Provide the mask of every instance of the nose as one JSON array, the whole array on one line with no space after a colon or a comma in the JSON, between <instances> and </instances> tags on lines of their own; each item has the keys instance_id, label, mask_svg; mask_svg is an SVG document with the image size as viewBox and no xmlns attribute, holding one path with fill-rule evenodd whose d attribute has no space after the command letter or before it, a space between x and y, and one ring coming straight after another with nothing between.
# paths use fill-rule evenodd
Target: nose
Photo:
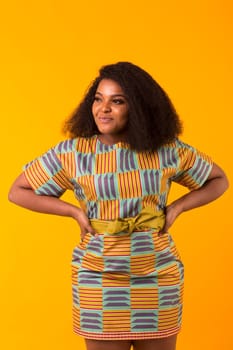
<instances>
[{"instance_id":1,"label":"nose","mask_svg":"<svg viewBox=\"0 0 233 350\"><path fill-rule=\"evenodd\" d=\"M103 101L102 105L101 106L102 111L105 112L105 113L110 111L111 109L111 107L110 102L106 101Z\"/></svg>"}]
</instances>

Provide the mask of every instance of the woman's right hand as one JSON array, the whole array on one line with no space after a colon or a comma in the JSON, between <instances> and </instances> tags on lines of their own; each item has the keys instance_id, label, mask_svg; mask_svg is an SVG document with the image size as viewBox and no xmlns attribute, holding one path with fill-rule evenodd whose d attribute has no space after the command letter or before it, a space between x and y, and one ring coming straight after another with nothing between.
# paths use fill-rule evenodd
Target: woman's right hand
<instances>
[{"instance_id":1,"label":"woman's right hand","mask_svg":"<svg viewBox=\"0 0 233 350\"><path fill-rule=\"evenodd\" d=\"M91 224L86 214L83 210L79 208L75 208L74 212L72 216L77 222L80 227L81 235L81 239L82 241L87 233L91 233L93 236L98 237L98 235L91 225Z\"/></svg>"}]
</instances>

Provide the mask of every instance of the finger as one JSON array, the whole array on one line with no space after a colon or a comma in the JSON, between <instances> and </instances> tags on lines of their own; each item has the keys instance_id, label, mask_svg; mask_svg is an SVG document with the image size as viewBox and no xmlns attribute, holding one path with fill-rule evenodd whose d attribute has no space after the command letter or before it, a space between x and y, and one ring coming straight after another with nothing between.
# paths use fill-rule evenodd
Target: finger
<instances>
[{"instance_id":1,"label":"finger","mask_svg":"<svg viewBox=\"0 0 233 350\"><path fill-rule=\"evenodd\" d=\"M94 229L89 225L85 227L86 228L81 229L80 236L81 234L81 241L83 241L86 235L87 234L89 233L90 234L97 238L98 236L98 235Z\"/></svg>"},{"instance_id":2,"label":"finger","mask_svg":"<svg viewBox=\"0 0 233 350\"><path fill-rule=\"evenodd\" d=\"M159 235L164 235L162 234L168 233L168 228L169 227L165 226L159 231Z\"/></svg>"},{"instance_id":3,"label":"finger","mask_svg":"<svg viewBox=\"0 0 233 350\"><path fill-rule=\"evenodd\" d=\"M83 241L85 236L85 233L84 232L80 234L81 238L81 241Z\"/></svg>"},{"instance_id":4,"label":"finger","mask_svg":"<svg viewBox=\"0 0 233 350\"><path fill-rule=\"evenodd\" d=\"M97 233L91 225L90 225L86 226L87 233L88 232L92 234L92 235L98 237L98 234Z\"/></svg>"},{"instance_id":5,"label":"finger","mask_svg":"<svg viewBox=\"0 0 233 350\"><path fill-rule=\"evenodd\" d=\"M87 233L86 229L84 228L80 228L81 241L83 241L85 236Z\"/></svg>"}]
</instances>

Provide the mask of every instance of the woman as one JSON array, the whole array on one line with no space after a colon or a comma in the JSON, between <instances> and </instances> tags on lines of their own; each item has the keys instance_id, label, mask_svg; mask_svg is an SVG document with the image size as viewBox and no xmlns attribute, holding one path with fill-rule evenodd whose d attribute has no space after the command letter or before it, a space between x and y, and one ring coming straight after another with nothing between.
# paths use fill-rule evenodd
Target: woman
<instances>
[{"instance_id":1,"label":"woman","mask_svg":"<svg viewBox=\"0 0 233 350\"><path fill-rule=\"evenodd\" d=\"M81 230L81 241L73 251L72 267L73 287L73 309L74 331L85 337L87 350L129 350L132 344L136 350L174 350L181 323L182 310L183 266L173 241L168 231L178 216L185 211L204 205L218 198L228 188L228 181L223 171L206 155L179 140L178 137L181 132L181 123L170 100L163 90L146 71L128 62L119 62L102 68L77 109L66 123L66 131L70 132L71 138L58 144L43 155L25 166L23 173L16 179L9 193L9 199L16 204L35 211L71 217L77 221ZM170 204L166 204L169 190L172 180L187 187L190 191ZM59 197L68 189L73 190L81 208L63 201Z\"/></svg>"}]
</instances>

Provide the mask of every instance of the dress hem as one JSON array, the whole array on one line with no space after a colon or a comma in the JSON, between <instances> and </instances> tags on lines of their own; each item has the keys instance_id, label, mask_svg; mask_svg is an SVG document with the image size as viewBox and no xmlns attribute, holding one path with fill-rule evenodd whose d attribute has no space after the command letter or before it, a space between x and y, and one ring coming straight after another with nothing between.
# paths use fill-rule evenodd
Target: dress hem
<instances>
[{"instance_id":1,"label":"dress hem","mask_svg":"<svg viewBox=\"0 0 233 350\"><path fill-rule=\"evenodd\" d=\"M82 336L87 339L100 340L135 340L140 339L138 340L149 339L155 339L168 337L179 333L181 328L182 327L176 327L165 331L149 332L115 332L97 333L82 331L76 328L73 329L74 333L78 335Z\"/></svg>"}]
</instances>

